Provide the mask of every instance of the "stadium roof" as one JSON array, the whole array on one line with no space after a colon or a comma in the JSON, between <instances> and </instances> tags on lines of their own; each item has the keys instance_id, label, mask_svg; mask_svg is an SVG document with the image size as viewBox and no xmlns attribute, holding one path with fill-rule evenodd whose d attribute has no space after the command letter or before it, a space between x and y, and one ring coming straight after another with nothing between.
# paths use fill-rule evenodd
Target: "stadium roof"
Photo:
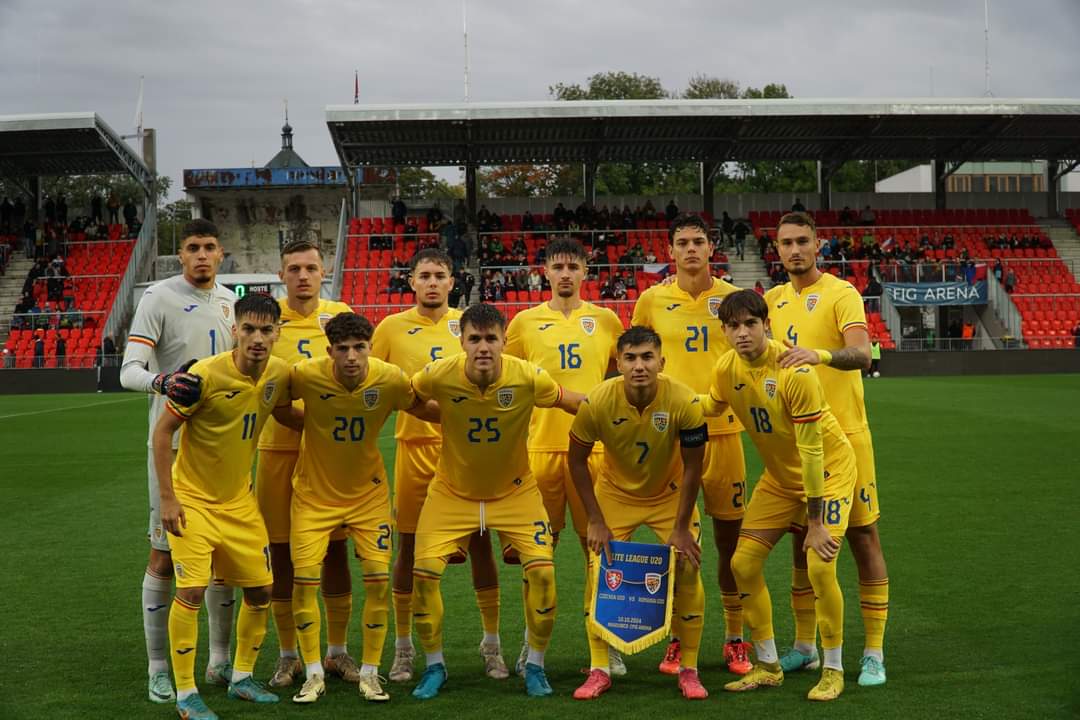
<instances>
[{"instance_id":1,"label":"stadium roof","mask_svg":"<svg viewBox=\"0 0 1080 720\"><path fill-rule=\"evenodd\" d=\"M838 99L609 101L408 105L328 106L325 115L335 148L344 166L430 166L467 164L694 161L711 162L754 160L815 160L839 162L851 159L1029 160L1033 158L1080 159L1080 99Z\"/></svg>"},{"instance_id":2,"label":"stadium roof","mask_svg":"<svg viewBox=\"0 0 1080 720\"><path fill-rule=\"evenodd\" d=\"M134 177L149 193L154 177L143 161L95 112L0 116L0 175L13 178L40 176L58 176L92 174L127 173Z\"/></svg>"}]
</instances>

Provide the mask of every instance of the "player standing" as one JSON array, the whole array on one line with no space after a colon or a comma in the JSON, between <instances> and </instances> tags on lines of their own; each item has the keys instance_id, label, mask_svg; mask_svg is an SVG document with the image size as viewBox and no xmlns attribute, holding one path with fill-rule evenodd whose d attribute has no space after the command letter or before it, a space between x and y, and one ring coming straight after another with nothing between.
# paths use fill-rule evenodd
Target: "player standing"
<instances>
[{"instance_id":1,"label":"player standing","mask_svg":"<svg viewBox=\"0 0 1080 720\"><path fill-rule=\"evenodd\" d=\"M561 238L549 242L546 248L545 274L553 292L549 301L518 313L507 327L505 353L530 361L545 369L561 387L586 394L602 382L616 355L616 343L623 330L620 320L611 310L584 301L579 294L587 268L587 254L578 240ZM548 513L554 546L565 524L566 509L569 504L573 527L585 549L588 520L568 469L566 440L573 418L557 408L533 410L529 431L528 445L530 466ZM518 674L523 674L528 648L528 630L516 667ZM625 674L625 666L618 654L612 651L612 666L617 674ZM596 467L603 455L597 451ZM527 597L528 588L526 583L522 590Z\"/></svg>"},{"instance_id":2,"label":"player standing","mask_svg":"<svg viewBox=\"0 0 1080 720\"><path fill-rule=\"evenodd\" d=\"M790 277L790 282L771 289L764 295L773 319L774 334L792 347L780 357L782 366L815 365L827 400L855 452L858 478L846 536L858 569L860 602L865 634L864 652L858 683L863 686L874 686L886 683L883 653L883 642L888 610L889 582L876 522L880 517L873 446L865 408L861 372L870 366L871 350L862 296L851 284L817 268L816 259L821 242L816 237L814 221L808 213L786 213L779 221L776 243L781 260ZM794 647L780 660L786 672L817 668L819 660L816 644L816 617L799 536L793 536L794 561L791 597L796 633Z\"/></svg>"},{"instance_id":3,"label":"player standing","mask_svg":"<svg viewBox=\"0 0 1080 720\"><path fill-rule=\"evenodd\" d=\"M365 596L363 611L363 662L358 682L362 698L376 702L390 700L379 683L378 668L387 631L392 527L389 489L382 457L377 445L379 432L391 411L412 409L417 403L408 378L399 367L369 357L373 328L367 319L348 311L332 318L326 323L327 355L301 362L292 368L290 384L291 399L302 401L304 447L297 466L292 496L290 544L295 571L293 592L295 619L308 679L293 700L298 703L313 703L325 692L324 667L319 661L321 619L317 594L322 567L332 537L342 529L352 537L357 556L361 559Z\"/></svg>"},{"instance_id":4,"label":"player standing","mask_svg":"<svg viewBox=\"0 0 1080 720\"><path fill-rule=\"evenodd\" d=\"M216 225L204 219L194 219L184 226L178 255L183 273L150 286L145 292L136 309L122 363L120 380L125 389L152 394L149 406L148 457L147 467L150 505L149 528L150 553L142 584L143 625L148 657L149 699L160 704L176 701L168 671L167 641L173 578L169 539L161 526L158 483L152 450L153 432L169 398L184 406L199 399L199 380L183 370L195 360L232 349L234 342L232 333L234 293L216 282L216 275L224 256ZM215 582L206 592L210 634L210 653L206 681L220 686L228 683L230 640L235 600L233 590ZM173 438L174 452L180 438Z\"/></svg>"},{"instance_id":5,"label":"player standing","mask_svg":"<svg viewBox=\"0 0 1080 720\"><path fill-rule=\"evenodd\" d=\"M296 650L296 631L292 606L293 570L289 551L290 517L294 472L300 445L300 433L270 419L259 438L255 493L268 531L274 579L271 609L279 640L280 656L269 683L271 687L287 687L304 672ZM347 304L320 298L323 275L323 257L317 244L302 239L290 242L282 249L279 276L286 288L286 297L278 300L281 310L280 336L272 353L291 366L318 353L321 357L326 340L323 326L336 314L351 311ZM346 639L352 604L352 593L344 532L335 532L326 555L327 572L323 576L323 599L327 609L328 652L325 667L349 682L358 682L360 668L347 652Z\"/></svg>"},{"instance_id":6,"label":"player standing","mask_svg":"<svg viewBox=\"0 0 1080 720\"><path fill-rule=\"evenodd\" d=\"M215 720L217 716L205 706L195 685L194 670L198 632L197 615L213 573L244 592L237 623L237 645L229 686L229 697L260 703L277 703L278 698L253 680L252 672L267 629L272 575L266 529L251 488L251 468L260 431L277 406L288 407L289 367L270 353L277 336L280 307L267 295L251 294L235 302L235 349L198 361L190 372L203 380L201 398L186 408L170 400L153 431L154 461L160 488L160 515L163 528L172 535L172 557L177 584L168 630L177 694L177 712L184 720ZM174 460L171 438L180 429L180 444Z\"/></svg>"},{"instance_id":7,"label":"player standing","mask_svg":"<svg viewBox=\"0 0 1080 720\"><path fill-rule=\"evenodd\" d=\"M828 701L840 696L844 686L842 666L843 598L838 582L836 560L851 508L856 472L853 449L829 408L814 370L809 367L783 367L779 357L786 348L768 337L768 304L755 291L743 290L726 297L719 311L732 350L720 358L712 374L706 412L734 412L745 426L766 467L749 502L732 565L753 639L756 661L750 673L724 686L733 693L782 684L783 676L774 640L771 601L762 570L770 550L792 527L805 531L804 554L822 636L824 666L819 683L807 693L810 700Z\"/></svg>"},{"instance_id":8,"label":"player standing","mask_svg":"<svg viewBox=\"0 0 1080 720\"><path fill-rule=\"evenodd\" d=\"M412 678L415 649L412 642L413 572L415 534L419 515L440 459L442 437L440 427L401 412L397 417L395 430L394 511L399 548L393 567L393 601L395 621L395 656L389 675L390 681L405 682ZM409 280L416 297L416 307L387 317L378 324L372 342L372 356L399 366L410 377L430 362L461 353L461 311L449 307L448 298L453 285L452 260L440 249L424 249L412 258ZM490 538L476 534L470 542L468 549L477 604L480 610L484 634L480 647L487 676L503 680L510 675L502 656L499 629L500 602L498 578Z\"/></svg>"},{"instance_id":9,"label":"player standing","mask_svg":"<svg viewBox=\"0 0 1080 720\"><path fill-rule=\"evenodd\" d=\"M439 464L417 524L414 569L416 589L416 625L426 656L426 670L412 694L421 700L436 697L447 678L442 639L443 608L440 584L449 557L475 533L496 530L518 551L529 589L525 609L530 644L525 674L526 690L530 696L545 696L553 693L544 672L544 655L552 633L556 609L555 580L549 524L543 501L529 468L526 439L533 407L559 407L573 414L583 396L560 388L540 366L503 354L506 318L492 305L480 304L469 307L461 317L462 354L431 363L411 378L418 398L438 401L444 438Z\"/></svg>"},{"instance_id":10,"label":"player standing","mask_svg":"<svg viewBox=\"0 0 1080 720\"><path fill-rule=\"evenodd\" d=\"M595 582L599 552L610 552L610 540L628 541L639 526L648 526L661 541L673 545L680 553L673 572L677 610L673 619L674 634L681 639L681 666L678 673L678 686L686 699L704 699L709 695L698 678L697 659L703 628L705 597L700 574L700 520L696 506L708 430L699 398L690 388L659 373L664 367L660 337L650 328L636 326L623 333L617 343L619 377L611 378L589 392L571 426L569 452L570 469L588 515L588 545L592 553L587 574L587 589ZM590 631L590 671L585 683L574 692L575 699L594 699L611 687L608 644ZM605 450L599 478L591 478L588 461L595 442L603 442Z\"/></svg>"},{"instance_id":11,"label":"player standing","mask_svg":"<svg viewBox=\"0 0 1080 720\"><path fill-rule=\"evenodd\" d=\"M666 373L699 393L707 392L711 370L717 361L729 348L717 312L724 297L739 290L735 286L711 275L708 263L714 249L705 221L697 215L685 213L674 218L669 229L670 252L676 266L675 282L653 286L643 292L635 306L632 323L653 328L662 339ZM737 543L746 499L745 464L740 435L743 427L731 413L708 420L710 441L706 447L702 476L705 513L713 518L713 534L719 557L719 582L722 593L725 623L724 657L730 671L739 674L749 671L751 664L748 658L749 644L743 641L741 604L730 562ZM677 674L680 666L680 643L674 638L660 667L662 673Z\"/></svg>"}]
</instances>

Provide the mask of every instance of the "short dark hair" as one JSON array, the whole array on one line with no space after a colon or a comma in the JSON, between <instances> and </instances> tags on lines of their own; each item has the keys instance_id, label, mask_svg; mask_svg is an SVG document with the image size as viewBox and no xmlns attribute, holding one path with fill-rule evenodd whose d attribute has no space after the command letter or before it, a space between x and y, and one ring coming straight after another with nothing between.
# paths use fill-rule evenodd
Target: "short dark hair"
<instances>
[{"instance_id":1,"label":"short dark hair","mask_svg":"<svg viewBox=\"0 0 1080 720\"><path fill-rule=\"evenodd\" d=\"M505 315L495 306L487 303L476 303L468 307L463 313L460 319L460 325L463 333L466 326L470 325L477 330L485 330L495 326L505 331L506 323Z\"/></svg>"},{"instance_id":2,"label":"short dark hair","mask_svg":"<svg viewBox=\"0 0 1080 720\"><path fill-rule=\"evenodd\" d=\"M323 253L319 244L307 239L295 239L285 244L280 251L280 256L283 261L286 255L313 250L317 251L321 261L323 258Z\"/></svg>"},{"instance_id":3,"label":"short dark hair","mask_svg":"<svg viewBox=\"0 0 1080 720\"><path fill-rule=\"evenodd\" d=\"M718 313L718 317L723 324L736 320L744 314L757 318L763 321L768 318L768 305L762 296L755 291L747 289L735 292L726 296L720 306Z\"/></svg>"},{"instance_id":4,"label":"short dark hair","mask_svg":"<svg viewBox=\"0 0 1080 720\"><path fill-rule=\"evenodd\" d=\"M547 243L545 250L545 256L546 262L551 262L552 258L559 256L567 256L585 262L588 260L588 255L580 241L575 238L559 237Z\"/></svg>"},{"instance_id":5,"label":"short dark hair","mask_svg":"<svg viewBox=\"0 0 1080 720\"><path fill-rule=\"evenodd\" d=\"M365 317L353 312L343 312L336 315L327 322L324 330L330 344L334 345L345 341L350 338L354 338L364 341L370 341L373 335L374 329L370 321Z\"/></svg>"},{"instance_id":6,"label":"short dark hair","mask_svg":"<svg viewBox=\"0 0 1080 720\"><path fill-rule=\"evenodd\" d=\"M264 293L249 293L237 300L234 306L234 314L236 322L239 323L241 317L250 316L268 318L276 323L280 320L281 312L279 302L269 295Z\"/></svg>"},{"instance_id":7,"label":"short dark hair","mask_svg":"<svg viewBox=\"0 0 1080 720\"><path fill-rule=\"evenodd\" d=\"M410 274L415 273L416 267L422 262L430 262L443 265L451 272L453 269L453 261L447 253L437 248L426 248L416 253L413 257L410 262L409 270Z\"/></svg>"},{"instance_id":8,"label":"short dark hair","mask_svg":"<svg viewBox=\"0 0 1080 720\"><path fill-rule=\"evenodd\" d=\"M662 347L661 337L652 328L647 326L635 325L630 328L620 335L617 341L617 352L621 353L626 348L644 344L653 344L659 351Z\"/></svg>"},{"instance_id":9,"label":"short dark hair","mask_svg":"<svg viewBox=\"0 0 1080 720\"><path fill-rule=\"evenodd\" d=\"M190 237L210 237L219 238L219 231L216 225L212 222L203 218L197 218L189 221L183 226L182 233L182 239Z\"/></svg>"},{"instance_id":10,"label":"short dark hair","mask_svg":"<svg viewBox=\"0 0 1080 720\"><path fill-rule=\"evenodd\" d=\"M801 211L794 211L785 213L781 216L777 225L777 231L782 225L789 224L804 227L809 227L812 234L816 234L816 224L812 216L809 212Z\"/></svg>"},{"instance_id":11,"label":"short dark hair","mask_svg":"<svg viewBox=\"0 0 1080 720\"><path fill-rule=\"evenodd\" d=\"M681 212L671 221L668 232L669 238L669 244L673 244L675 235L680 229L687 228L696 228L702 230L711 243L710 231L709 227L705 220L698 214L689 212Z\"/></svg>"}]
</instances>

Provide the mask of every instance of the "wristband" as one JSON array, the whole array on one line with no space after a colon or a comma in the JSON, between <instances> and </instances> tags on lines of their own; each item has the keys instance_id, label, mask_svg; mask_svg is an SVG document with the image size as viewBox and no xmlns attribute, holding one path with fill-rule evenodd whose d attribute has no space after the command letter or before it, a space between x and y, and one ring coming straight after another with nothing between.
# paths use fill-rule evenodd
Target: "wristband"
<instances>
[{"instance_id":1,"label":"wristband","mask_svg":"<svg viewBox=\"0 0 1080 720\"><path fill-rule=\"evenodd\" d=\"M832 353L827 350L819 350L821 349L815 351L818 355L820 363L827 366L831 364L833 358Z\"/></svg>"}]
</instances>

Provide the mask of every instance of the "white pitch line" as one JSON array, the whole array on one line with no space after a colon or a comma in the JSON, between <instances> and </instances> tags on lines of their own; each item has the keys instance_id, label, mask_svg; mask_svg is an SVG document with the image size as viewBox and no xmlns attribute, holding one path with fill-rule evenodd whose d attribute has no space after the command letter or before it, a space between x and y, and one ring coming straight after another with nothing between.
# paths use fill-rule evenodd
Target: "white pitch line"
<instances>
[{"instance_id":1,"label":"white pitch line","mask_svg":"<svg viewBox=\"0 0 1080 720\"><path fill-rule=\"evenodd\" d=\"M81 405L60 407L44 410L34 411L4 415L0 415L0 420L21 417L80 409L127 402L144 398L137 396L135 397L125 398L117 400L105 401Z\"/></svg>"}]
</instances>

